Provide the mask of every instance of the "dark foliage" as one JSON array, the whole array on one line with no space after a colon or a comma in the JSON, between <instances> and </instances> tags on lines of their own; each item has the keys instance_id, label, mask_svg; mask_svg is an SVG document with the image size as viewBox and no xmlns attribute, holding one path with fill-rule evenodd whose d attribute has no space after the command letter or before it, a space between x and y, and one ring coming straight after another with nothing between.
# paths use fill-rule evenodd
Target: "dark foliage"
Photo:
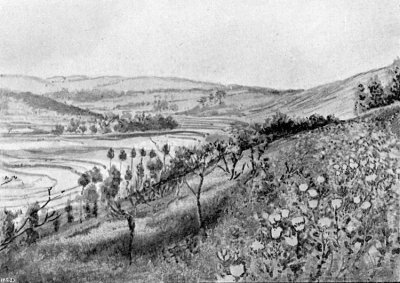
<instances>
[{"instance_id":1,"label":"dark foliage","mask_svg":"<svg viewBox=\"0 0 400 283\"><path fill-rule=\"evenodd\" d=\"M52 133L56 135L60 135L63 134L64 130L64 126L60 125L57 124L53 130L52 129Z\"/></svg>"},{"instance_id":2,"label":"dark foliage","mask_svg":"<svg viewBox=\"0 0 400 283\"><path fill-rule=\"evenodd\" d=\"M117 195L119 190L119 186L121 182L121 174L119 170L114 166L112 166L109 172L109 176L105 179L104 184L103 182L102 192L105 196L108 199L112 199Z\"/></svg>"},{"instance_id":3,"label":"dark foliage","mask_svg":"<svg viewBox=\"0 0 400 283\"><path fill-rule=\"evenodd\" d=\"M392 78L387 86L383 86L381 82L377 76L370 79L367 85L359 84L355 94L355 105L354 109L356 116L370 109L384 106L392 104L396 101L400 101L400 68L397 66L390 70Z\"/></svg>"},{"instance_id":4,"label":"dark foliage","mask_svg":"<svg viewBox=\"0 0 400 283\"><path fill-rule=\"evenodd\" d=\"M74 219L72 212L73 209L71 204L69 200L66 205L65 210L67 214L67 221L68 223L72 223Z\"/></svg>"},{"instance_id":5,"label":"dark foliage","mask_svg":"<svg viewBox=\"0 0 400 283\"><path fill-rule=\"evenodd\" d=\"M267 141L273 141L280 138L290 135L296 134L305 131L313 130L330 124L338 124L339 120L333 115L328 115L326 118L318 114L314 114L306 118L299 118L295 119L291 118L287 115L280 112L277 112L272 118L268 118L263 125L256 125L258 133L267 137Z\"/></svg>"},{"instance_id":6,"label":"dark foliage","mask_svg":"<svg viewBox=\"0 0 400 283\"><path fill-rule=\"evenodd\" d=\"M159 114L154 116L142 114L140 115L136 115L133 120L123 119L119 119L117 124L114 127L114 131L123 133L139 131L159 130L168 129L173 129L177 128L179 124L170 116L165 117Z\"/></svg>"}]
</instances>

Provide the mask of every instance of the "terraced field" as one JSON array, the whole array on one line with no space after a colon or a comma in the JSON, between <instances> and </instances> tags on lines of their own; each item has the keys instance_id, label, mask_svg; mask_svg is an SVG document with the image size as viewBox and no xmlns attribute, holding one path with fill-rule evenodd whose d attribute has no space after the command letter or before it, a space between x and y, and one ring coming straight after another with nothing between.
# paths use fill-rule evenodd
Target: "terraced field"
<instances>
[{"instance_id":1,"label":"terraced field","mask_svg":"<svg viewBox=\"0 0 400 283\"><path fill-rule=\"evenodd\" d=\"M177 146L196 144L204 140L204 136L183 133L149 137L117 138L112 139L87 137L61 137L48 136L41 138L36 135L32 137L25 135L16 139L2 137L0 141L2 148L1 153L0 178L17 176L19 181L14 181L0 186L0 207L16 210L14 209L27 208L26 203L43 202L47 199L47 187L54 187L52 193L55 200L50 203L52 208L62 208L68 199L73 201L82 189L78 185L78 179L82 173L91 169L96 165L105 177L110 161L105 154L111 146L116 152L116 157L111 162L119 168L118 152L122 149L129 153L133 146L138 150L143 147L148 151L153 148L157 150L152 140L160 146L165 143L170 144L172 149ZM122 171L126 170L126 166L130 165L129 159L122 164ZM139 161L135 160L133 164L135 167Z\"/></svg>"}]
</instances>

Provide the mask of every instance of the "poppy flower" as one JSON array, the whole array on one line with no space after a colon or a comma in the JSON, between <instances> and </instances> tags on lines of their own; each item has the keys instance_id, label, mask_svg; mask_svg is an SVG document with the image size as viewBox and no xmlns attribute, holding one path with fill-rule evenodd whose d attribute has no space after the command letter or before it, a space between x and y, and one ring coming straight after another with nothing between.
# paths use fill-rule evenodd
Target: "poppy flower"
<instances>
[{"instance_id":1,"label":"poppy flower","mask_svg":"<svg viewBox=\"0 0 400 283\"><path fill-rule=\"evenodd\" d=\"M353 198L353 202L356 204L360 203L361 200L360 196L357 196Z\"/></svg>"},{"instance_id":2,"label":"poppy flower","mask_svg":"<svg viewBox=\"0 0 400 283\"><path fill-rule=\"evenodd\" d=\"M316 200L312 199L314 200L309 200L308 203L309 207L313 209L317 207L318 205L318 200Z\"/></svg>"},{"instance_id":3,"label":"poppy flower","mask_svg":"<svg viewBox=\"0 0 400 283\"><path fill-rule=\"evenodd\" d=\"M332 206L335 210L336 209L340 208L342 204L342 200L340 199L335 199L333 200L332 201Z\"/></svg>"},{"instance_id":4,"label":"poppy flower","mask_svg":"<svg viewBox=\"0 0 400 283\"><path fill-rule=\"evenodd\" d=\"M268 218L269 222L273 225L277 222L281 220L281 215L276 213L277 214L271 214Z\"/></svg>"},{"instance_id":5,"label":"poppy flower","mask_svg":"<svg viewBox=\"0 0 400 283\"><path fill-rule=\"evenodd\" d=\"M264 248L264 246L261 242L257 241L256 241L252 243L251 248L256 251L260 250Z\"/></svg>"},{"instance_id":6,"label":"poppy flower","mask_svg":"<svg viewBox=\"0 0 400 283\"><path fill-rule=\"evenodd\" d=\"M280 237L283 230L282 228L278 226L279 227L273 228L271 230L271 235L273 239L278 239Z\"/></svg>"},{"instance_id":7,"label":"poppy flower","mask_svg":"<svg viewBox=\"0 0 400 283\"><path fill-rule=\"evenodd\" d=\"M318 192L314 189L312 189L308 191L309 195L312 197L316 197L318 194Z\"/></svg>"},{"instance_id":8,"label":"poppy flower","mask_svg":"<svg viewBox=\"0 0 400 283\"><path fill-rule=\"evenodd\" d=\"M283 218L287 218L289 215L289 210L288 209L285 209L281 210L282 219Z\"/></svg>"},{"instance_id":9,"label":"poppy flower","mask_svg":"<svg viewBox=\"0 0 400 283\"><path fill-rule=\"evenodd\" d=\"M288 245L292 246L296 246L298 244L298 240L296 235L292 235L294 236L286 237L285 236L285 241Z\"/></svg>"},{"instance_id":10,"label":"poppy flower","mask_svg":"<svg viewBox=\"0 0 400 283\"><path fill-rule=\"evenodd\" d=\"M308 189L308 185L306 184L302 184L299 186L299 190L303 192L307 190Z\"/></svg>"},{"instance_id":11,"label":"poppy flower","mask_svg":"<svg viewBox=\"0 0 400 283\"><path fill-rule=\"evenodd\" d=\"M318 176L317 179L317 183L321 184L325 182L325 178L322 176Z\"/></svg>"},{"instance_id":12,"label":"poppy flower","mask_svg":"<svg viewBox=\"0 0 400 283\"><path fill-rule=\"evenodd\" d=\"M370 208L371 207L371 203L368 201L366 201L362 203L361 208L362 210L366 210Z\"/></svg>"},{"instance_id":13,"label":"poppy flower","mask_svg":"<svg viewBox=\"0 0 400 283\"><path fill-rule=\"evenodd\" d=\"M244 272L244 265L242 264L238 264L240 265L231 265L230 267L230 271L231 275L232 275L236 277L240 277Z\"/></svg>"}]
</instances>

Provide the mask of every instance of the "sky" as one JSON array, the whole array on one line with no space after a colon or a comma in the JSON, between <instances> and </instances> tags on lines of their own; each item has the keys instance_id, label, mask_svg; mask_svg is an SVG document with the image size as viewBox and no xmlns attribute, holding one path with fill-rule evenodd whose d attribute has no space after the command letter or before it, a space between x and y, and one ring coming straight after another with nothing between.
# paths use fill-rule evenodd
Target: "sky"
<instances>
[{"instance_id":1,"label":"sky","mask_svg":"<svg viewBox=\"0 0 400 283\"><path fill-rule=\"evenodd\" d=\"M58 75L70 75L173 76L221 83L271 87L283 89L292 88L306 88L348 77L357 73L388 65L400 54L400 0L298 0L294 1L278 0L178 0L172 1L131 0L127 1L77 0L62 1L0 0L0 74L17 74L47 77Z\"/></svg>"}]
</instances>

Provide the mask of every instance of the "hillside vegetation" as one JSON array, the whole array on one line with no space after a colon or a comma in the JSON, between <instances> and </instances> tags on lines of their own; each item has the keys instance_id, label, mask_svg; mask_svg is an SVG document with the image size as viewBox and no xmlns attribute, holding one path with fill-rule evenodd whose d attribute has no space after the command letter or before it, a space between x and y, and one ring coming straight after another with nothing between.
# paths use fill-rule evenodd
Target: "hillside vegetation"
<instances>
[{"instance_id":1,"label":"hillside vegetation","mask_svg":"<svg viewBox=\"0 0 400 283\"><path fill-rule=\"evenodd\" d=\"M176 155L171 165L181 170L166 171L182 177L182 173L191 173L181 199L166 205L171 195L157 196L157 188L162 188L163 179L144 195L148 199L138 207L133 245L130 250L132 230L121 213L120 220L111 218L107 221L92 219L77 225L66 224L69 228L28 246L12 249L2 259L2 268L22 282L57 282L66 281L95 282L113 280L121 282L175 282L179 280L194 282L199 279L234 282L245 281L309 281L346 280L360 281L397 280L400 260L399 223L399 177L398 162L400 145L397 141L398 123L400 108L392 107L367 117L345 122L322 123L317 127L319 119L295 122L280 113L260 127L239 132L229 143L213 143L200 148L185 149ZM122 177L116 168L112 168L105 182L111 205L118 193L117 185ZM131 215L129 202L123 202L121 207L112 205L110 212L121 212ZM190 191L199 192L203 181L197 182L205 177L201 209ZM207 172L207 167L202 167L203 157L211 167L220 165L218 171ZM85 186L91 181L80 179ZM134 194L148 191L139 189ZM304 125L303 131L298 125Z\"/></svg>"}]
</instances>

